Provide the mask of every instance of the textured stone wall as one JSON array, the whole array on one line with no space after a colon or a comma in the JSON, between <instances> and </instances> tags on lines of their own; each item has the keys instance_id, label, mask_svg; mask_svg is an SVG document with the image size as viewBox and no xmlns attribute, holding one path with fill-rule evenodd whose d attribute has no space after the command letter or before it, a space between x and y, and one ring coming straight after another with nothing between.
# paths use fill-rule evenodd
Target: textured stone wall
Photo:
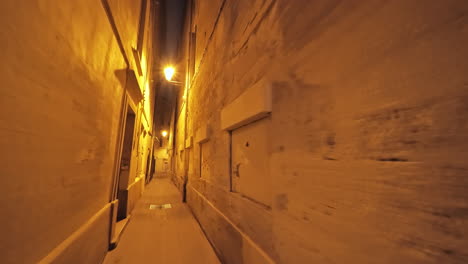
<instances>
[{"instance_id":1,"label":"textured stone wall","mask_svg":"<svg viewBox=\"0 0 468 264\"><path fill-rule=\"evenodd\" d=\"M188 202L223 261L230 263L466 263L468 259L468 181L467 175L468 93L468 3L462 0L436 1L293 1L283 0L251 1L247 0L227 1L197 1L192 25L186 27L186 33L196 30L197 37L195 57L195 75L188 88L187 136L194 136L199 127L208 126L211 131L210 139L201 145L209 157L203 162L207 177L200 177L200 145L195 143L190 155L188 195ZM266 207L230 190L230 134L221 129L220 110L231 103L245 91L256 85L272 87L271 131L268 157L272 190L271 206Z\"/></svg>"},{"instance_id":2,"label":"textured stone wall","mask_svg":"<svg viewBox=\"0 0 468 264\"><path fill-rule=\"evenodd\" d=\"M124 89L126 64L105 10L101 1L82 0L76 1L2 1L0 9L0 47L2 51L0 67L0 137L1 155L0 177L2 182L0 227L2 238L0 244L0 263L36 263L47 256L47 261L70 263L66 259L81 263L92 263L101 261L108 249L110 215L109 202L116 155L122 99ZM126 50L134 46L139 16L139 5L133 2L137 9L121 10L117 9L132 1L110 1ZM146 137L142 143L151 146L152 142ZM150 64L150 53L146 53L146 63ZM153 120L147 119L146 130ZM141 83L142 91L150 92ZM142 106L143 111L152 106ZM129 68L135 69L134 62Z\"/></svg>"}]
</instances>

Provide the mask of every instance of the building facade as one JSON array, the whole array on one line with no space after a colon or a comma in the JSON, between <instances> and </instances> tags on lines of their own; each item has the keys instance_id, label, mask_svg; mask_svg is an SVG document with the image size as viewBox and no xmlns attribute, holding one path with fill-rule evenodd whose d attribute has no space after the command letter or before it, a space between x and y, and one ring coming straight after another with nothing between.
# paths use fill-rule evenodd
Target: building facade
<instances>
[{"instance_id":1,"label":"building facade","mask_svg":"<svg viewBox=\"0 0 468 264\"><path fill-rule=\"evenodd\" d=\"M1 263L78 263L100 263L111 244L116 242L115 221L127 218L144 187L145 180L150 174L153 139L153 111L159 73L155 66L158 58L158 26L161 9L159 1L147 0L136 1L124 0L111 0L85 1L3 1L0 8L2 60L0 74L2 78L0 130L3 165L0 170L4 191L0 199L2 236L0 248Z\"/></svg>"},{"instance_id":2,"label":"building facade","mask_svg":"<svg viewBox=\"0 0 468 264\"><path fill-rule=\"evenodd\" d=\"M468 22L465 15L468 8L467 1L295 1L281 0L197 1L188 1L181 65L184 85L178 97L174 157L174 181L185 194L187 201L223 263L463 263L467 255L467 182L466 177L467 161L466 136L468 132L467 92Z\"/></svg>"}]
</instances>

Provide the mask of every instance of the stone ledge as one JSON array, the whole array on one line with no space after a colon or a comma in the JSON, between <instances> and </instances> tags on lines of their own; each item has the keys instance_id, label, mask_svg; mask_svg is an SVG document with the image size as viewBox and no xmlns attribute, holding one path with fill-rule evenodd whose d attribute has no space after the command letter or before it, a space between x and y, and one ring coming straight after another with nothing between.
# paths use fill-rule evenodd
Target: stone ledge
<instances>
[{"instance_id":1,"label":"stone ledge","mask_svg":"<svg viewBox=\"0 0 468 264\"><path fill-rule=\"evenodd\" d=\"M249 88L231 103L222 109L221 114L221 128L228 131L233 130L239 127L267 116L272 110L272 96L271 85L261 82L261 83L250 88Z\"/></svg>"}]
</instances>

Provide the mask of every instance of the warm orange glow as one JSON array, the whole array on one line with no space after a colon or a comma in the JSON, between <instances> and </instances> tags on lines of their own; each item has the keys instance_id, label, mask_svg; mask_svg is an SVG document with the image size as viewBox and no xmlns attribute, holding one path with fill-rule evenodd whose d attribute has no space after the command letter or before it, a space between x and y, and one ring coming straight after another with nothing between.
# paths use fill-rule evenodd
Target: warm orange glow
<instances>
[{"instance_id":1,"label":"warm orange glow","mask_svg":"<svg viewBox=\"0 0 468 264\"><path fill-rule=\"evenodd\" d=\"M166 130L163 130L161 133L162 136L165 137L169 134L168 133Z\"/></svg>"},{"instance_id":2,"label":"warm orange glow","mask_svg":"<svg viewBox=\"0 0 468 264\"><path fill-rule=\"evenodd\" d=\"M171 81L175 73L175 71L174 67L170 66L167 66L164 70L165 77L167 81Z\"/></svg>"}]
</instances>

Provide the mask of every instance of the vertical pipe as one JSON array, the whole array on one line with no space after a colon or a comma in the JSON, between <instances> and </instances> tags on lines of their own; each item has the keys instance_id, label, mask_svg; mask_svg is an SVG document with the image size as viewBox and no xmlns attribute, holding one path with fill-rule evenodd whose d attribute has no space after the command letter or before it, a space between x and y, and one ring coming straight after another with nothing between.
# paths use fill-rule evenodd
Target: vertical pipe
<instances>
[{"instance_id":1,"label":"vertical pipe","mask_svg":"<svg viewBox=\"0 0 468 264\"><path fill-rule=\"evenodd\" d=\"M126 108L125 106L128 76L128 72L130 67L129 61L126 55L124 47L113 16L111 10L108 0L101 0L102 4L107 16L121 53L126 65L125 74L125 80L123 84L123 88L121 101L120 105L121 112L120 110L119 130L117 136L117 142L115 150L114 161L113 175L111 184L111 190L109 200L111 203L116 197L118 185L118 178L120 163L121 154L122 150L121 148L124 126L125 126Z\"/></svg>"}]
</instances>

